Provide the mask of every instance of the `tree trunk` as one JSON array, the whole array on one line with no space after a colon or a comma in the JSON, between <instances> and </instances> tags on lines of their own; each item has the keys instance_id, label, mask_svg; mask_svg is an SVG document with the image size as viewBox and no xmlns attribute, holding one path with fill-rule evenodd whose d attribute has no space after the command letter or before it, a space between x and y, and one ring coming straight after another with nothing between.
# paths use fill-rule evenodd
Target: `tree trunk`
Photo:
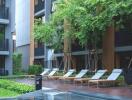
<instances>
[{"instance_id":1,"label":"tree trunk","mask_svg":"<svg viewBox=\"0 0 132 100\"><path fill-rule=\"evenodd\" d=\"M66 71L71 68L71 39L69 35L68 34L70 31L70 25L67 19L65 19L64 22L64 30L66 34L64 36L64 71Z\"/></svg>"}]
</instances>

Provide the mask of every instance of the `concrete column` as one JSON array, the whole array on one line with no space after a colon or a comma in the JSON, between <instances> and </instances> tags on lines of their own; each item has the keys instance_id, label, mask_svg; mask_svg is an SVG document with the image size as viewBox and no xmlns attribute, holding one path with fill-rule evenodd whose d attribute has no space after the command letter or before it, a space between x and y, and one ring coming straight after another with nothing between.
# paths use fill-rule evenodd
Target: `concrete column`
<instances>
[{"instance_id":1,"label":"concrete column","mask_svg":"<svg viewBox=\"0 0 132 100\"><path fill-rule=\"evenodd\" d=\"M103 59L102 63L103 61L103 66L109 71L111 71L115 66L114 62L115 56L115 51L114 53L115 49L115 43L114 39L115 41L114 36L115 36L114 32L115 34L114 29L114 22L111 27L108 28L105 35L104 34L103 43L103 57L102 61Z\"/></svg>"},{"instance_id":2,"label":"concrete column","mask_svg":"<svg viewBox=\"0 0 132 100\"><path fill-rule=\"evenodd\" d=\"M34 41L33 32L34 18L34 0L30 0L30 64L31 66L34 62Z\"/></svg>"},{"instance_id":3,"label":"concrete column","mask_svg":"<svg viewBox=\"0 0 132 100\"><path fill-rule=\"evenodd\" d=\"M5 57L5 70L8 70L9 75L12 75L13 66L12 61L13 47L13 41L12 34L15 30L15 0L6 0L6 7L10 8L9 9L9 18L8 16L10 23L9 24L5 26L5 38L9 40L8 42L9 42L8 46L9 44L9 55Z\"/></svg>"},{"instance_id":4,"label":"concrete column","mask_svg":"<svg viewBox=\"0 0 132 100\"><path fill-rule=\"evenodd\" d=\"M45 0L45 22L49 21L49 16L50 18L52 4L52 0Z\"/></svg>"},{"instance_id":5,"label":"concrete column","mask_svg":"<svg viewBox=\"0 0 132 100\"><path fill-rule=\"evenodd\" d=\"M45 0L45 5L44 3L45 9L45 22L48 22L49 20L49 16L50 18L52 4L52 0ZM44 63L46 68L52 68L51 64L52 66L51 61L48 60L48 47L47 49L46 45L45 43L44 51L45 57L44 62L46 63Z\"/></svg>"}]
</instances>

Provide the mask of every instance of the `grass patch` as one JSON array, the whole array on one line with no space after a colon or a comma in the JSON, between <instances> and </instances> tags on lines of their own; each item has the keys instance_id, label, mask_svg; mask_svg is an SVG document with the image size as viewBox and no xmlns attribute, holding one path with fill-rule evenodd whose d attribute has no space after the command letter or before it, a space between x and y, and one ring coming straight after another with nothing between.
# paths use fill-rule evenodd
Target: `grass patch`
<instances>
[{"instance_id":1,"label":"grass patch","mask_svg":"<svg viewBox=\"0 0 132 100\"><path fill-rule=\"evenodd\" d=\"M14 81L2 79L0 79L0 88L2 88L6 89L20 93L24 93L31 92L35 90L34 87L35 86L31 86L21 83L19 83Z\"/></svg>"},{"instance_id":2,"label":"grass patch","mask_svg":"<svg viewBox=\"0 0 132 100\"><path fill-rule=\"evenodd\" d=\"M31 92L35 90L35 87L33 86L28 85L21 83L20 83L13 81L5 79L0 79L0 97L8 97L22 95L20 94Z\"/></svg>"},{"instance_id":3,"label":"grass patch","mask_svg":"<svg viewBox=\"0 0 132 100\"><path fill-rule=\"evenodd\" d=\"M20 94L14 91L9 90L2 88L0 88L0 97L9 97L16 96L20 95Z\"/></svg>"},{"instance_id":4,"label":"grass patch","mask_svg":"<svg viewBox=\"0 0 132 100\"><path fill-rule=\"evenodd\" d=\"M10 79L23 78L34 78L36 76L34 75L14 75L10 76L0 76L0 79Z\"/></svg>"}]
</instances>

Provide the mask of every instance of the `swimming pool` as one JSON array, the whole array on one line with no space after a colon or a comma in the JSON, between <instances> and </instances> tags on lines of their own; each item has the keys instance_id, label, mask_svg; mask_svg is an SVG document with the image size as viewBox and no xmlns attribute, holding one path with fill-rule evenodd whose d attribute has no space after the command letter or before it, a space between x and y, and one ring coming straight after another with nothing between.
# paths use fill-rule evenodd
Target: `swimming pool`
<instances>
[{"instance_id":1,"label":"swimming pool","mask_svg":"<svg viewBox=\"0 0 132 100\"><path fill-rule=\"evenodd\" d=\"M88 91L90 92L85 92L76 90L72 91L65 92L54 89L47 88L43 88L45 89L41 90L25 94L22 95L14 98L9 98L5 99L7 98L3 99L4 98L0 99L1 100L132 100L132 98L129 98L116 96L106 95L108 94L95 93Z\"/></svg>"}]
</instances>

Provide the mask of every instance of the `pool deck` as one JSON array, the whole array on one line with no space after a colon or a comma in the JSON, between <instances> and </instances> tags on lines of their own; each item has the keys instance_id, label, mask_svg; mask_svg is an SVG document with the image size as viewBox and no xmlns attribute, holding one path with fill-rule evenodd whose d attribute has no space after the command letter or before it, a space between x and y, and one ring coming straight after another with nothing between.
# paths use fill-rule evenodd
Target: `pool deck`
<instances>
[{"instance_id":1,"label":"pool deck","mask_svg":"<svg viewBox=\"0 0 132 100\"><path fill-rule=\"evenodd\" d=\"M120 96L132 98L132 86L130 87L131 86L116 87L108 87L98 88L94 86L90 86L88 87L87 85L83 85L83 86L80 84L74 85L76 84L70 83L66 83L54 80L45 80L47 81L43 81L43 87L45 87L57 89L63 91L81 91L86 93L87 92L101 93L110 95L115 96Z\"/></svg>"},{"instance_id":2,"label":"pool deck","mask_svg":"<svg viewBox=\"0 0 132 100\"><path fill-rule=\"evenodd\" d=\"M68 91L75 91L88 93L89 92L94 93L98 93L114 96L118 96L132 98L132 86L128 86L116 87L104 87L106 88L102 87L104 88L100 87L98 88L94 86L89 86L89 87L86 85L76 84L76 85L72 83L66 82L66 83L62 81L54 80L43 80L42 85L44 87L56 89L58 90L67 92ZM18 79L15 81L19 82L32 85L33 83L34 85L35 81L34 79Z\"/></svg>"}]
</instances>

